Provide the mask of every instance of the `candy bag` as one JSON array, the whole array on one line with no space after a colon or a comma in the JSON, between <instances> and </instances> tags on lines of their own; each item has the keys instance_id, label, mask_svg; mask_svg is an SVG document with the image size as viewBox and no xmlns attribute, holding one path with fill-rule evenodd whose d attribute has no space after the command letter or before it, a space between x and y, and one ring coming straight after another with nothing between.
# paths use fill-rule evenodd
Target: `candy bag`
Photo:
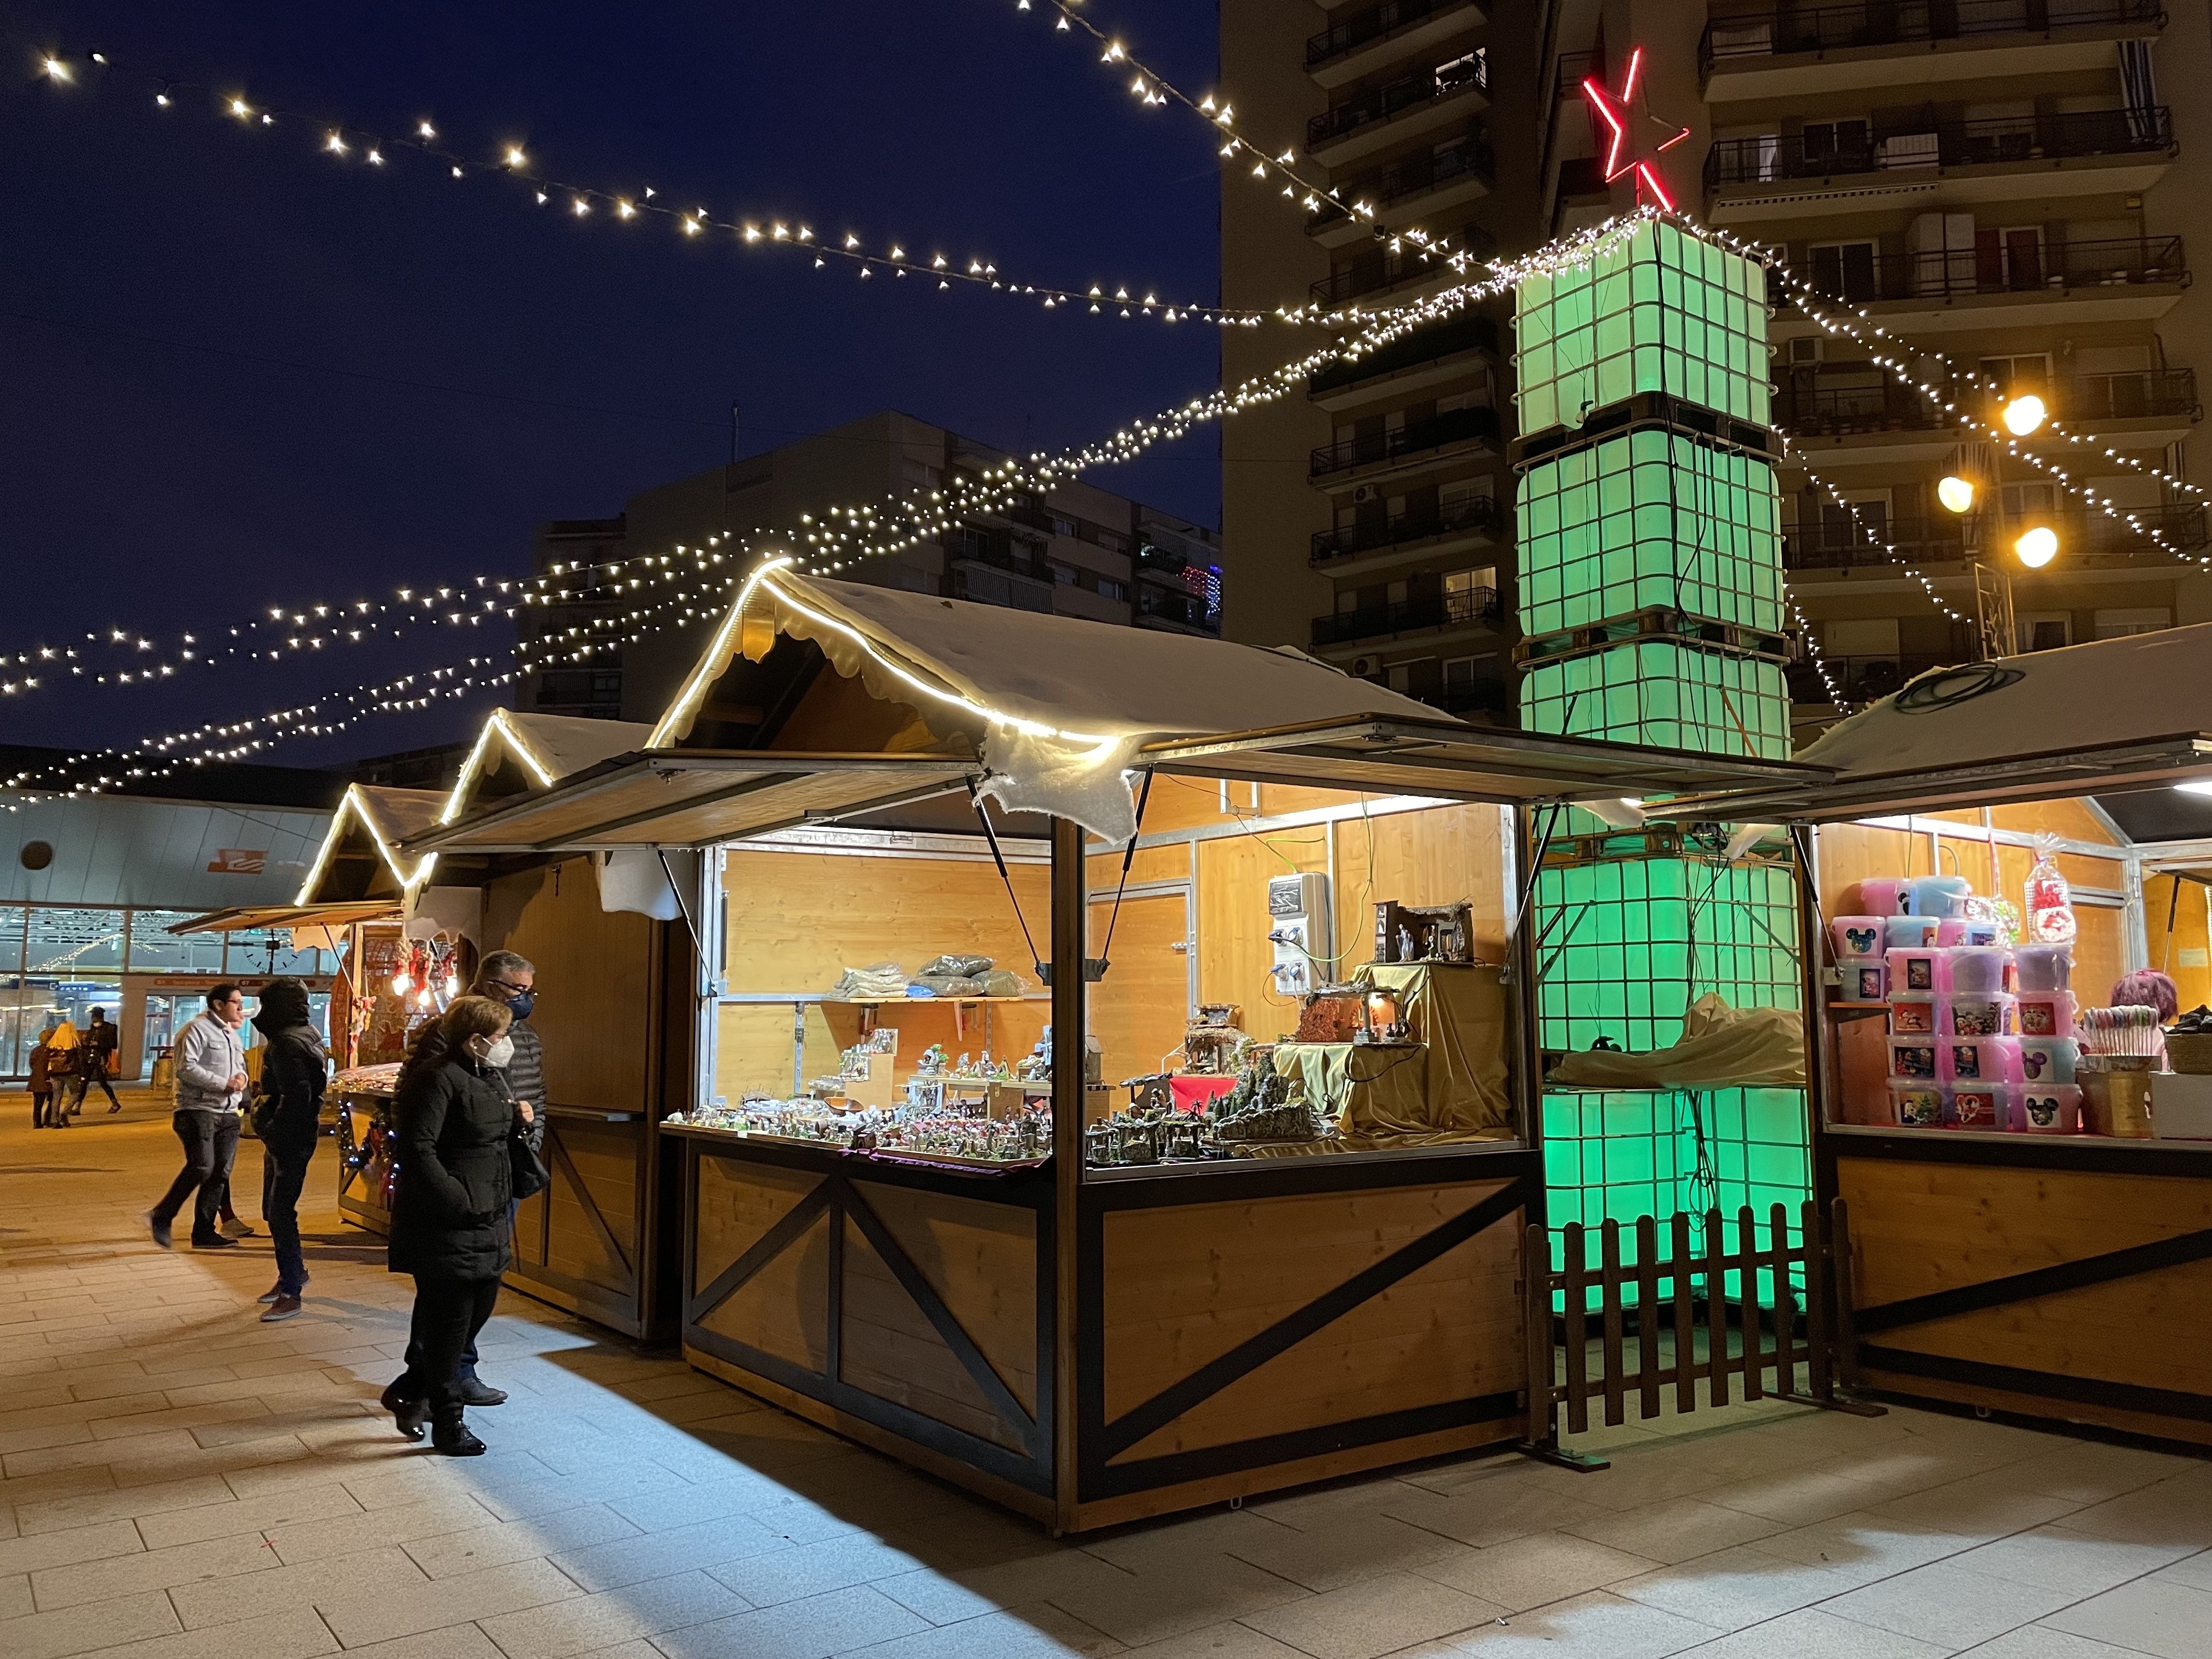
<instances>
[{"instance_id":1,"label":"candy bag","mask_svg":"<svg viewBox=\"0 0 2212 1659\"><path fill-rule=\"evenodd\" d=\"M2036 860L2026 882L2024 894L2025 927L2021 942L2039 944L2062 944L2074 940L2077 930L2068 883L2056 865L2057 836L2041 833L2035 839Z\"/></svg>"}]
</instances>

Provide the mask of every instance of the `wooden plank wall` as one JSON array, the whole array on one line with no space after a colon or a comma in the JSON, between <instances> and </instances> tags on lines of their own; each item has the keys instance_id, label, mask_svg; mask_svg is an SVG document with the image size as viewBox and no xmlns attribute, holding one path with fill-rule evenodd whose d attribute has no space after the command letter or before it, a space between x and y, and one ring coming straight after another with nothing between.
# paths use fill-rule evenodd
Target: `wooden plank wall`
<instances>
[{"instance_id":1,"label":"wooden plank wall","mask_svg":"<svg viewBox=\"0 0 2212 1659\"><path fill-rule=\"evenodd\" d=\"M2153 876L2146 878L2144 905L2149 966L2169 974L2176 982L2180 1008L2185 1011L2212 1000L2212 886L2186 878Z\"/></svg>"},{"instance_id":2,"label":"wooden plank wall","mask_svg":"<svg viewBox=\"0 0 2212 1659\"><path fill-rule=\"evenodd\" d=\"M647 1088L658 1012L653 1001L653 930L659 925L638 913L604 911L588 860L580 858L495 880L487 890L485 951L516 950L535 963L540 1002L531 1024L542 1040L547 1091L555 1103L653 1115Z\"/></svg>"}]
</instances>

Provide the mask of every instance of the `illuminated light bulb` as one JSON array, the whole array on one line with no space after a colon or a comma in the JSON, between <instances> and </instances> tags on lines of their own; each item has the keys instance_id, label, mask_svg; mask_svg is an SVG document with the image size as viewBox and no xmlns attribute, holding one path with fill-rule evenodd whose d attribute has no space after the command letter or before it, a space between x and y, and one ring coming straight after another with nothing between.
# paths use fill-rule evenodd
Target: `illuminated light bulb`
<instances>
[{"instance_id":1,"label":"illuminated light bulb","mask_svg":"<svg viewBox=\"0 0 2212 1659\"><path fill-rule=\"evenodd\" d=\"M682 222L684 230L686 234L698 234L702 228L697 219L687 217Z\"/></svg>"},{"instance_id":2,"label":"illuminated light bulb","mask_svg":"<svg viewBox=\"0 0 2212 1659\"><path fill-rule=\"evenodd\" d=\"M2198 795L2212 795L2212 779L2197 779L2174 785L2178 792Z\"/></svg>"},{"instance_id":3,"label":"illuminated light bulb","mask_svg":"<svg viewBox=\"0 0 2212 1659\"><path fill-rule=\"evenodd\" d=\"M2038 526L2025 532L2014 542L2014 551L2022 564L2031 568L2039 568L2049 564L2057 554L2059 544L2056 532L2048 526Z\"/></svg>"},{"instance_id":4,"label":"illuminated light bulb","mask_svg":"<svg viewBox=\"0 0 2212 1659\"><path fill-rule=\"evenodd\" d=\"M1937 486L1938 501L1946 509L1954 514L1966 514L1974 506L1975 489L1972 482L1965 478L1954 475L1945 477Z\"/></svg>"},{"instance_id":5,"label":"illuminated light bulb","mask_svg":"<svg viewBox=\"0 0 2212 1659\"><path fill-rule=\"evenodd\" d=\"M417 132L419 137L425 140L434 140L437 135L431 123L426 119L418 123Z\"/></svg>"},{"instance_id":6,"label":"illuminated light bulb","mask_svg":"<svg viewBox=\"0 0 2212 1659\"><path fill-rule=\"evenodd\" d=\"M378 149L371 149L366 152L365 160L371 165L382 166L385 159Z\"/></svg>"},{"instance_id":7,"label":"illuminated light bulb","mask_svg":"<svg viewBox=\"0 0 2212 1659\"><path fill-rule=\"evenodd\" d=\"M273 116L264 112L259 118L262 125L273 125Z\"/></svg>"},{"instance_id":8,"label":"illuminated light bulb","mask_svg":"<svg viewBox=\"0 0 2212 1659\"><path fill-rule=\"evenodd\" d=\"M66 82L71 79L70 72L67 65L56 58L47 57L43 63L43 70L51 78L56 81Z\"/></svg>"},{"instance_id":9,"label":"illuminated light bulb","mask_svg":"<svg viewBox=\"0 0 2212 1659\"><path fill-rule=\"evenodd\" d=\"M450 169L450 176L457 179L463 178L463 169L458 165L453 165Z\"/></svg>"},{"instance_id":10,"label":"illuminated light bulb","mask_svg":"<svg viewBox=\"0 0 2212 1659\"><path fill-rule=\"evenodd\" d=\"M506 164L511 167L520 168L526 164L526 155L520 146L508 146L505 155Z\"/></svg>"},{"instance_id":11,"label":"illuminated light bulb","mask_svg":"<svg viewBox=\"0 0 2212 1659\"><path fill-rule=\"evenodd\" d=\"M624 219L628 219L635 216L636 208L629 200L618 198L617 207L618 216Z\"/></svg>"},{"instance_id":12,"label":"illuminated light bulb","mask_svg":"<svg viewBox=\"0 0 2212 1659\"><path fill-rule=\"evenodd\" d=\"M2033 394L2027 394L2014 399L2004 408L2002 418L2006 428L2018 437L2030 435L2042 426L2047 416L2046 406L2040 398Z\"/></svg>"},{"instance_id":13,"label":"illuminated light bulb","mask_svg":"<svg viewBox=\"0 0 2212 1659\"><path fill-rule=\"evenodd\" d=\"M550 200L548 193L543 191L537 191L535 194L535 199L538 204L545 204Z\"/></svg>"},{"instance_id":14,"label":"illuminated light bulb","mask_svg":"<svg viewBox=\"0 0 2212 1659\"><path fill-rule=\"evenodd\" d=\"M242 99L233 98L229 104L229 112L234 115L242 118L248 117L252 112L249 107Z\"/></svg>"},{"instance_id":15,"label":"illuminated light bulb","mask_svg":"<svg viewBox=\"0 0 2212 1659\"><path fill-rule=\"evenodd\" d=\"M572 204L573 211L576 216L586 216L589 211L589 204L583 198L577 198Z\"/></svg>"},{"instance_id":16,"label":"illuminated light bulb","mask_svg":"<svg viewBox=\"0 0 2212 1659\"><path fill-rule=\"evenodd\" d=\"M341 154L346 153L349 148L339 133L333 131L326 138L325 149L331 153Z\"/></svg>"},{"instance_id":17,"label":"illuminated light bulb","mask_svg":"<svg viewBox=\"0 0 2212 1659\"><path fill-rule=\"evenodd\" d=\"M459 988L459 981L455 975L449 973L445 978L443 987L445 994L449 998L457 994Z\"/></svg>"},{"instance_id":18,"label":"illuminated light bulb","mask_svg":"<svg viewBox=\"0 0 2212 1659\"><path fill-rule=\"evenodd\" d=\"M394 975L392 983L392 989L394 994L404 996L412 987L412 981L410 976L404 971Z\"/></svg>"},{"instance_id":19,"label":"illuminated light bulb","mask_svg":"<svg viewBox=\"0 0 2212 1659\"><path fill-rule=\"evenodd\" d=\"M166 92L155 94L155 101L158 106L166 107L169 106L172 100Z\"/></svg>"}]
</instances>

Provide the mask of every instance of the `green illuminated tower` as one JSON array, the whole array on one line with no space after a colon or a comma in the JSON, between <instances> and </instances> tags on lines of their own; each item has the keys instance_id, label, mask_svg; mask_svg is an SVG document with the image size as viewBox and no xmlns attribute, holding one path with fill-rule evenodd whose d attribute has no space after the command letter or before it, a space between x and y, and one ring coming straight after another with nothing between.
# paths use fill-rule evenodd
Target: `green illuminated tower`
<instances>
[{"instance_id":1,"label":"green illuminated tower","mask_svg":"<svg viewBox=\"0 0 2212 1659\"><path fill-rule=\"evenodd\" d=\"M1515 444L1524 724L1529 729L1739 756L1786 759L1790 750L1777 486L1769 411L1765 273L1759 265L1655 220L1603 238L1585 264L1524 278L1516 295L1520 440ZM1535 890L1540 1042L1546 1049L1588 1049L1602 1038L1632 1051L1673 1044L1696 997L1716 991L1735 1007L1800 1006L1795 874L1784 866L1725 862L1666 827L1623 832L1577 811L1559 824ZM1546 1094L1542 1109L1552 1224L1694 1210L1802 1202L1810 1188L1802 1091L1736 1090Z\"/></svg>"}]
</instances>

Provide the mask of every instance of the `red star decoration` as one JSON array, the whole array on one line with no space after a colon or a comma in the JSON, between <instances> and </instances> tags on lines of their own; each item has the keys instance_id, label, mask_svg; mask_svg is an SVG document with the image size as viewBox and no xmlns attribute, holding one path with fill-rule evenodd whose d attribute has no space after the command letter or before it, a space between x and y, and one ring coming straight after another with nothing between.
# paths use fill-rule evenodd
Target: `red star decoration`
<instances>
[{"instance_id":1,"label":"red star decoration","mask_svg":"<svg viewBox=\"0 0 2212 1659\"><path fill-rule=\"evenodd\" d=\"M1585 77L1581 85L1595 118L1607 128L1611 138L1605 162L1604 180L1609 185L1626 174L1634 174L1639 204L1647 191L1662 209L1672 213L1676 206L1652 158L1690 136L1690 127L1677 126L1650 113L1640 91L1641 47L1631 52L1620 91L1616 94L1591 77ZM1669 135L1646 150L1639 149L1631 133L1642 125L1654 127Z\"/></svg>"}]
</instances>

